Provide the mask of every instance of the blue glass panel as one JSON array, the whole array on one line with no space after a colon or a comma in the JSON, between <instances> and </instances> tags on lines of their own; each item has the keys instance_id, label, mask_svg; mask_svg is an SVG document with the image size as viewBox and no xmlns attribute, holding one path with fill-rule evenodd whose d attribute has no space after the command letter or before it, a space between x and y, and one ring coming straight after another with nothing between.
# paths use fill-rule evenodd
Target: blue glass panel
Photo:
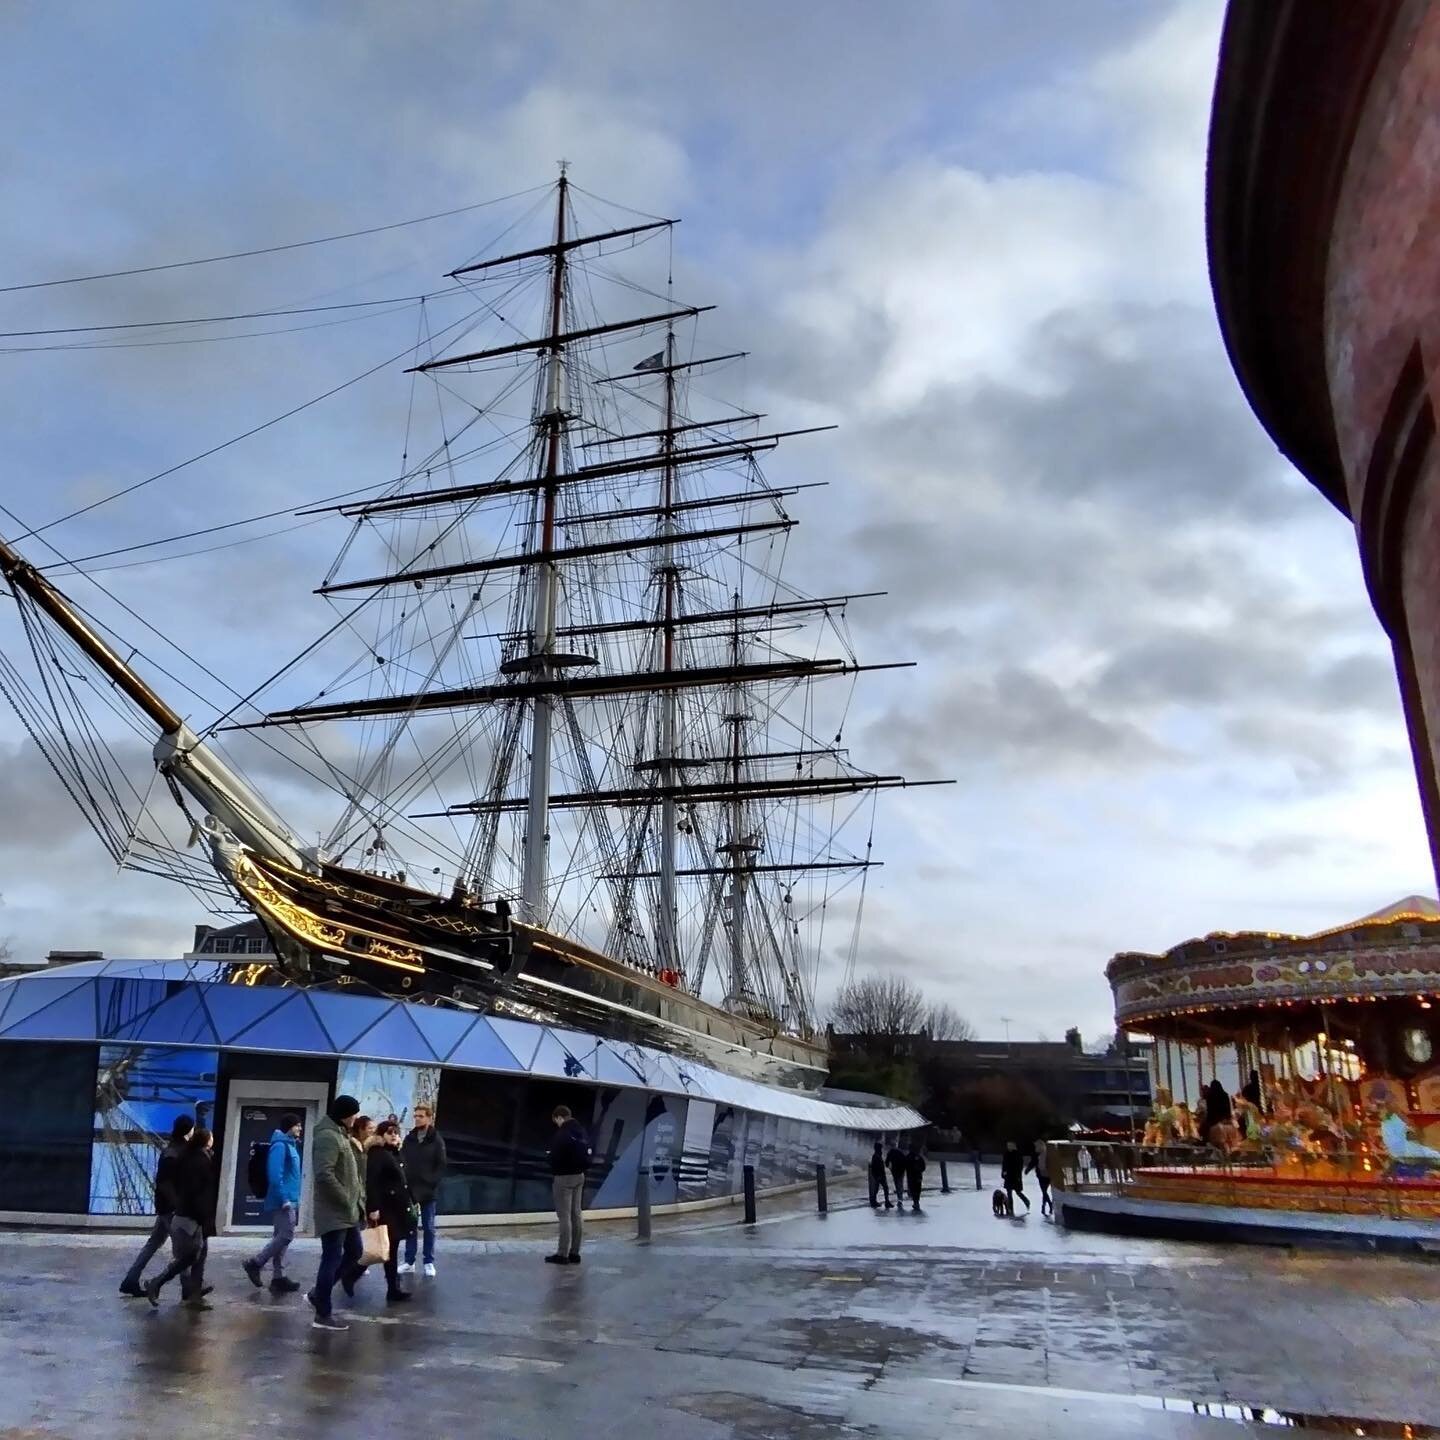
<instances>
[{"instance_id":1,"label":"blue glass panel","mask_svg":"<svg viewBox=\"0 0 1440 1440\"><path fill-rule=\"evenodd\" d=\"M472 1029L458 1044L446 1061L449 1065L480 1069L517 1071L526 1068L496 1033L506 1022L489 1017L480 1017ZM529 1036L531 1027L520 1027Z\"/></svg>"},{"instance_id":2,"label":"blue glass panel","mask_svg":"<svg viewBox=\"0 0 1440 1440\"><path fill-rule=\"evenodd\" d=\"M373 1058L427 1064L433 1059L430 1048L408 1014L408 1007L402 1002L395 1002L382 1018L347 1047L347 1052Z\"/></svg>"},{"instance_id":3,"label":"blue glass panel","mask_svg":"<svg viewBox=\"0 0 1440 1440\"><path fill-rule=\"evenodd\" d=\"M411 1017L427 1040L437 1060L445 1060L475 1023L478 1016L472 1011L449 1010L427 1005L413 1005L408 1008Z\"/></svg>"},{"instance_id":4,"label":"blue glass panel","mask_svg":"<svg viewBox=\"0 0 1440 1440\"><path fill-rule=\"evenodd\" d=\"M85 982L18 1022L13 1021L5 1028L6 1039L95 1040L95 990L90 982Z\"/></svg>"},{"instance_id":5,"label":"blue glass panel","mask_svg":"<svg viewBox=\"0 0 1440 1440\"><path fill-rule=\"evenodd\" d=\"M15 993L5 1013L4 1022L6 1030L48 1005L80 988L85 988L88 992L90 982L66 980L55 977L34 977L16 981L13 986Z\"/></svg>"},{"instance_id":6,"label":"blue glass panel","mask_svg":"<svg viewBox=\"0 0 1440 1440\"><path fill-rule=\"evenodd\" d=\"M597 1078L603 1083L630 1086L641 1086L646 1083L637 1066L627 1058L627 1051L633 1047L618 1046L613 1042L601 1041L592 1061Z\"/></svg>"},{"instance_id":7,"label":"blue glass panel","mask_svg":"<svg viewBox=\"0 0 1440 1440\"><path fill-rule=\"evenodd\" d=\"M377 998L326 993L311 991L309 996L333 1043L332 1049L341 1054L349 1051L356 1039L383 1017L394 1002Z\"/></svg>"},{"instance_id":8,"label":"blue glass panel","mask_svg":"<svg viewBox=\"0 0 1440 1440\"><path fill-rule=\"evenodd\" d=\"M0 983L0 1029L3 1029L4 1014L18 990L15 980Z\"/></svg>"},{"instance_id":9,"label":"blue glass panel","mask_svg":"<svg viewBox=\"0 0 1440 1440\"><path fill-rule=\"evenodd\" d=\"M566 1031L553 1031L546 1027L528 1067L532 1073L576 1080L596 1079L595 1055L599 1043L594 1036L584 1036Z\"/></svg>"},{"instance_id":10,"label":"blue glass panel","mask_svg":"<svg viewBox=\"0 0 1440 1440\"><path fill-rule=\"evenodd\" d=\"M167 987L162 981L102 978L95 982L97 998L98 1032L101 1037L112 1035L124 1026L134 1023L159 1005L167 996Z\"/></svg>"},{"instance_id":11,"label":"blue glass panel","mask_svg":"<svg viewBox=\"0 0 1440 1440\"><path fill-rule=\"evenodd\" d=\"M541 1039L543 1027L523 1022L497 1017L486 1017L486 1022L491 1030L510 1051L522 1069L528 1069Z\"/></svg>"},{"instance_id":12,"label":"blue glass panel","mask_svg":"<svg viewBox=\"0 0 1440 1440\"><path fill-rule=\"evenodd\" d=\"M279 987L209 986L206 990L206 1001L217 1033L222 1044L228 1044L242 1032L292 998L295 992Z\"/></svg>"},{"instance_id":13,"label":"blue glass panel","mask_svg":"<svg viewBox=\"0 0 1440 1440\"><path fill-rule=\"evenodd\" d=\"M248 1048L327 1054L334 1053L333 1043L308 1003L306 993L296 991L284 1005L245 1031L236 1041Z\"/></svg>"},{"instance_id":14,"label":"blue glass panel","mask_svg":"<svg viewBox=\"0 0 1440 1440\"><path fill-rule=\"evenodd\" d=\"M198 987L185 986L152 1010L139 1016L133 1021L118 1027L112 1034L115 1040L141 1040L166 1044L199 1044L214 1045L218 1043L208 1013L201 1003Z\"/></svg>"}]
</instances>

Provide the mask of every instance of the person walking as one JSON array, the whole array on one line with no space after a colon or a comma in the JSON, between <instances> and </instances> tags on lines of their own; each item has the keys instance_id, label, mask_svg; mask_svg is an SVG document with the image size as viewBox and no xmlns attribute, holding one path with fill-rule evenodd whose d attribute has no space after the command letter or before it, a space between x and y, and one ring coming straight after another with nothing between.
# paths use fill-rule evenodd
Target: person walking
<instances>
[{"instance_id":1,"label":"person walking","mask_svg":"<svg viewBox=\"0 0 1440 1440\"><path fill-rule=\"evenodd\" d=\"M587 1134L567 1106L559 1105L551 1113L556 1132L550 1144L549 1155L553 1178L552 1187L558 1222L558 1238L556 1252L546 1257L546 1262L554 1264L581 1264L583 1188L592 1153Z\"/></svg>"},{"instance_id":2,"label":"person walking","mask_svg":"<svg viewBox=\"0 0 1440 1440\"><path fill-rule=\"evenodd\" d=\"M172 1170L175 1204L171 1225L172 1260L165 1269L145 1284L144 1292L151 1305L158 1308L160 1291L172 1279L181 1275L181 1301L193 1309L213 1309L205 1297L213 1287L204 1285L204 1271L208 1250L208 1239L215 1234L215 1212L217 1200L217 1179L212 1155L213 1135L207 1128L194 1128Z\"/></svg>"},{"instance_id":3,"label":"person walking","mask_svg":"<svg viewBox=\"0 0 1440 1440\"><path fill-rule=\"evenodd\" d=\"M905 1164L905 1173L913 1211L918 1213L920 1209L920 1196L922 1191L923 1177L927 1164L924 1152L919 1141L913 1143Z\"/></svg>"},{"instance_id":4,"label":"person walking","mask_svg":"<svg viewBox=\"0 0 1440 1440\"><path fill-rule=\"evenodd\" d=\"M900 1147L897 1139L893 1139L886 1156L886 1163L892 1177L897 1208L903 1213L906 1169L906 1157Z\"/></svg>"},{"instance_id":5,"label":"person walking","mask_svg":"<svg viewBox=\"0 0 1440 1440\"><path fill-rule=\"evenodd\" d=\"M366 1153L366 1208L372 1215L378 1214L388 1233L388 1257L384 1264L387 1303L409 1302L411 1295L400 1287L398 1277L400 1247L410 1228L411 1197L401 1157L402 1134L398 1121L387 1120L380 1123Z\"/></svg>"},{"instance_id":6,"label":"person walking","mask_svg":"<svg viewBox=\"0 0 1440 1440\"><path fill-rule=\"evenodd\" d=\"M1027 1212L1031 1209L1031 1203L1023 1188L1024 1160L1014 1140L1007 1140L1002 1158L1001 1175L1003 1188L1012 1197L1016 1195L1023 1201ZM1013 1197L1011 1202L1013 1214Z\"/></svg>"},{"instance_id":7,"label":"person walking","mask_svg":"<svg viewBox=\"0 0 1440 1440\"><path fill-rule=\"evenodd\" d=\"M1043 1138L1035 1140L1033 1166L1042 1197L1042 1216L1049 1214L1053 1217L1054 1211L1048 1165L1047 1142Z\"/></svg>"},{"instance_id":8,"label":"person walking","mask_svg":"<svg viewBox=\"0 0 1440 1440\"><path fill-rule=\"evenodd\" d=\"M332 1331L348 1331L348 1324L332 1314L332 1292L337 1280L358 1270L362 1249L360 1226L364 1218L364 1191L350 1131L360 1108L355 1097L338 1094L315 1127L312 1142L314 1225L321 1242L321 1257L315 1281L307 1297L315 1312L313 1328Z\"/></svg>"},{"instance_id":9,"label":"person walking","mask_svg":"<svg viewBox=\"0 0 1440 1440\"><path fill-rule=\"evenodd\" d=\"M868 1169L869 1189L869 1202L872 1208L879 1208L877 1197L883 1190L884 1196L884 1208L888 1209L892 1207L886 1169L886 1163L882 1142L876 1139Z\"/></svg>"},{"instance_id":10,"label":"person walking","mask_svg":"<svg viewBox=\"0 0 1440 1440\"><path fill-rule=\"evenodd\" d=\"M130 1298L144 1298L145 1292L142 1282L143 1272L151 1260L170 1237L172 1217L175 1209L174 1168L182 1153L186 1142L195 1128L194 1121L188 1114L175 1117L168 1143L161 1152L157 1166L154 1187L155 1220L150 1233L119 1286L120 1293Z\"/></svg>"},{"instance_id":11,"label":"person walking","mask_svg":"<svg viewBox=\"0 0 1440 1440\"><path fill-rule=\"evenodd\" d=\"M434 1124L434 1110L427 1104L422 1103L415 1106L414 1126L403 1142L402 1158L408 1185L414 1201L420 1208L419 1229L423 1231L423 1272L426 1277L435 1277L435 1238L438 1189L448 1167L445 1144ZM417 1236L413 1227L406 1241L405 1259L398 1273L409 1274L414 1272L417 1250Z\"/></svg>"},{"instance_id":12,"label":"person walking","mask_svg":"<svg viewBox=\"0 0 1440 1440\"><path fill-rule=\"evenodd\" d=\"M259 1289L263 1282L263 1272L267 1263L274 1267L269 1289L276 1294L292 1293L301 1287L283 1274L284 1256L294 1238L299 1212L301 1189L301 1165L300 1140L302 1125L300 1115L285 1113L270 1140L266 1160L267 1187L263 1208L272 1215L272 1238L256 1255L241 1264L252 1285Z\"/></svg>"}]
</instances>

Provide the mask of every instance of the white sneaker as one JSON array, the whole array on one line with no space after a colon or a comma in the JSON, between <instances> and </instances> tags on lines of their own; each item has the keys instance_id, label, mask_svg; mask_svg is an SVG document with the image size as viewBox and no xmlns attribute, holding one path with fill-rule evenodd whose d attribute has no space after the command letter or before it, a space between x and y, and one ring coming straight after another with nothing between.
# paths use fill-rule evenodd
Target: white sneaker
<instances>
[{"instance_id":1,"label":"white sneaker","mask_svg":"<svg viewBox=\"0 0 1440 1440\"><path fill-rule=\"evenodd\" d=\"M436 1274L436 1266L432 1263L426 1263L423 1267L423 1273L426 1278L434 1278Z\"/></svg>"},{"instance_id":2,"label":"white sneaker","mask_svg":"<svg viewBox=\"0 0 1440 1440\"><path fill-rule=\"evenodd\" d=\"M415 1271L415 1267L413 1263L403 1262L397 1268L397 1273L401 1275L412 1275Z\"/></svg>"}]
</instances>

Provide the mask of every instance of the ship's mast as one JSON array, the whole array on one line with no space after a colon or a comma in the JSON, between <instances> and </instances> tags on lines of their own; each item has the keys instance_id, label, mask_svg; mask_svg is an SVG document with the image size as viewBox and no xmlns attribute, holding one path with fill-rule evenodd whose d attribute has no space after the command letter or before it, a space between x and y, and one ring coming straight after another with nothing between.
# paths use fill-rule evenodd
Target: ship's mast
<instances>
[{"instance_id":1,"label":"ship's mast","mask_svg":"<svg viewBox=\"0 0 1440 1440\"><path fill-rule=\"evenodd\" d=\"M731 896L730 970L728 997L736 1008L742 1007L750 993L745 951L746 896L749 867L757 847L746 833L743 789L746 740L745 729L750 717L746 708L746 687L737 681L730 691L730 711L724 718L731 728L729 764L731 791L727 842L721 849L729 864ZM741 674L740 592L733 595L734 612L731 633L731 664L737 675Z\"/></svg>"},{"instance_id":2,"label":"ship's mast","mask_svg":"<svg viewBox=\"0 0 1440 1440\"><path fill-rule=\"evenodd\" d=\"M554 250L551 259L549 344L543 408L535 420L544 448L540 545L533 569L534 593L530 658L533 677L542 682L552 679L551 657L555 638L557 575L553 556L562 436L567 422L563 346L566 266L565 234L568 181L563 169L557 186L557 208ZM548 919L547 874L553 696L542 691L532 698L528 804L522 875L522 903L527 920L543 927Z\"/></svg>"},{"instance_id":3,"label":"ship's mast","mask_svg":"<svg viewBox=\"0 0 1440 1440\"><path fill-rule=\"evenodd\" d=\"M676 939L677 897L676 857L677 817L676 777L675 769L678 693L671 687L661 693L661 708L659 769L663 787L659 855L659 914L657 918L658 959L661 970L678 972L680 968ZM661 446L667 462L662 469L660 524L669 542L662 550L660 569L662 595L661 669L668 674L675 669L675 608L677 581L674 544L675 466L673 462L675 431L675 336L673 326L666 330L664 428Z\"/></svg>"}]
</instances>

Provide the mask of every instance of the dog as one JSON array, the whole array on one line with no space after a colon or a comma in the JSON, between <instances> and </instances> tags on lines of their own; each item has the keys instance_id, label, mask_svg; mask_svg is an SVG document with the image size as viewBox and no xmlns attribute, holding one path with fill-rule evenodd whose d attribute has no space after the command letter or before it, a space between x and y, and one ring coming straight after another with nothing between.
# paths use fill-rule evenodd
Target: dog
<instances>
[{"instance_id":1,"label":"dog","mask_svg":"<svg viewBox=\"0 0 1440 1440\"><path fill-rule=\"evenodd\" d=\"M1013 1217L1013 1199L1005 1189L996 1189L992 1196L992 1207L993 1215L997 1218L1008 1218Z\"/></svg>"}]
</instances>

